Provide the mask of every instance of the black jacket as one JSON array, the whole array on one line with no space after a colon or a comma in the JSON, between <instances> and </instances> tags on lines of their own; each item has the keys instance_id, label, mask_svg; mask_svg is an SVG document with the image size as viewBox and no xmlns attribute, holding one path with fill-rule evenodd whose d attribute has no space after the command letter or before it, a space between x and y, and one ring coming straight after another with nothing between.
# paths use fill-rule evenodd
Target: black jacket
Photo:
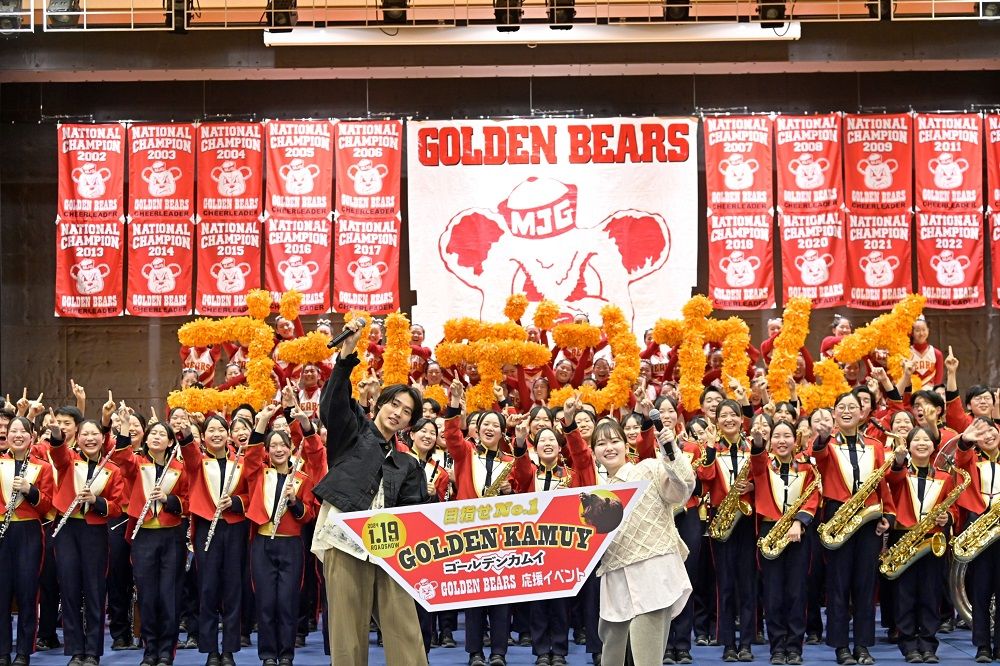
<instances>
[{"instance_id":1,"label":"black jacket","mask_svg":"<svg viewBox=\"0 0 1000 666\"><path fill-rule=\"evenodd\" d=\"M343 358L338 358L330 379L323 388L320 401L320 416L327 429L327 455L329 472L313 489L313 494L344 512L369 510L381 481L383 485L385 507L405 506L429 502L426 478L419 461L409 454L397 451L392 440L387 441L352 396L351 370L360 362L355 353Z\"/></svg>"}]
</instances>

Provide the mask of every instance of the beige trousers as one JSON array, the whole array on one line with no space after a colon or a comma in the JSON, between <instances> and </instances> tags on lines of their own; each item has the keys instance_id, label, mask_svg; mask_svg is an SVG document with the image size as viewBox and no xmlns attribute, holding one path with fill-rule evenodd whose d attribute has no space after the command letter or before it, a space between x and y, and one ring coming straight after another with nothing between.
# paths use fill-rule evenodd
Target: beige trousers
<instances>
[{"instance_id":1,"label":"beige trousers","mask_svg":"<svg viewBox=\"0 0 1000 666\"><path fill-rule=\"evenodd\" d=\"M387 666L428 666L414 600L385 572L376 564L358 559L334 548L324 552L323 564L329 613L329 637L332 666L366 666L368 662L370 617L374 615L382 632Z\"/></svg>"},{"instance_id":2,"label":"beige trousers","mask_svg":"<svg viewBox=\"0 0 1000 666\"><path fill-rule=\"evenodd\" d=\"M621 666L625 663L626 647L630 644L635 666L659 666L662 662L670 625L669 607L655 611L641 614L626 622L611 622L601 619L599 623L599 634L603 642L602 663L606 666Z\"/></svg>"}]
</instances>

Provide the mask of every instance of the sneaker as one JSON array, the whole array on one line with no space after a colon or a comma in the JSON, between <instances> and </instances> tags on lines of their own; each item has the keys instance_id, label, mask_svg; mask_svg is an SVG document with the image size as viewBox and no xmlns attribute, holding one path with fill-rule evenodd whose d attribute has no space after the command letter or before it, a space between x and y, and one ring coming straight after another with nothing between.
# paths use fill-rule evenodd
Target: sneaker
<instances>
[{"instance_id":1,"label":"sneaker","mask_svg":"<svg viewBox=\"0 0 1000 666\"><path fill-rule=\"evenodd\" d=\"M442 631L440 637L440 646L443 648L453 648L458 647L454 639L451 631Z\"/></svg>"},{"instance_id":2,"label":"sneaker","mask_svg":"<svg viewBox=\"0 0 1000 666\"><path fill-rule=\"evenodd\" d=\"M738 653L734 647L728 647L724 649L722 658L723 662L731 663L739 661Z\"/></svg>"},{"instance_id":3,"label":"sneaker","mask_svg":"<svg viewBox=\"0 0 1000 666\"><path fill-rule=\"evenodd\" d=\"M690 651L686 650L678 649L675 653L675 662L678 664L691 664L693 660Z\"/></svg>"},{"instance_id":4,"label":"sneaker","mask_svg":"<svg viewBox=\"0 0 1000 666\"><path fill-rule=\"evenodd\" d=\"M904 658L906 663L923 663L923 658L920 652L916 650L913 650L905 654Z\"/></svg>"},{"instance_id":5,"label":"sneaker","mask_svg":"<svg viewBox=\"0 0 1000 666\"><path fill-rule=\"evenodd\" d=\"M662 664L668 665L667 664L671 665L676 664L676 659L674 650L669 647L665 649L662 661Z\"/></svg>"},{"instance_id":6,"label":"sneaker","mask_svg":"<svg viewBox=\"0 0 1000 666\"><path fill-rule=\"evenodd\" d=\"M487 666L487 663L485 657L482 653L475 653L469 656L468 666Z\"/></svg>"},{"instance_id":7,"label":"sneaker","mask_svg":"<svg viewBox=\"0 0 1000 666\"><path fill-rule=\"evenodd\" d=\"M777 651L771 655L770 660L770 664L777 666L784 666L788 662L784 653L780 651Z\"/></svg>"},{"instance_id":8,"label":"sneaker","mask_svg":"<svg viewBox=\"0 0 1000 666\"><path fill-rule=\"evenodd\" d=\"M156 658L152 656L144 656L140 663L140 666L155 666L156 662Z\"/></svg>"},{"instance_id":9,"label":"sneaker","mask_svg":"<svg viewBox=\"0 0 1000 666\"><path fill-rule=\"evenodd\" d=\"M293 660L290 658L285 657L287 658L282 658L278 660L278 666L293 666Z\"/></svg>"},{"instance_id":10,"label":"sneaker","mask_svg":"<svg viewBox=\"0 0 1000 666\"><path fill-rule=\"evenodd\" d=\"M992 655L989 647L978 647L975 658L975 663L991 663L993 659L992 660Z\"/></svg>"},{"instance_id":11,"label":"sneaker","mask_svg":"<svg viewBox=\"0 0 1000 666\"><path fill-rule=\"evenodd\" d=\"M221 655L218 653L209 653L206 659L205 666L221 666Z\"/></svg>"},{"instance_id":12,"label":"sneaker","mask_svg":"<svg viewBox=\"0 0 1000 666\"><path fill-rule=\"evenodd\" d=\"M241 647L249 647L251 646L251 642L250 637L249 635L241 635Z\"/></svg>"},{"instance_id":13,"label":"sneaker","mask_svg":"<svg viewBox=\"0 0 1000 666\"><path fill-rule=\"evenodd\" d=\"M157 661L157 666L173 666L173 659L166 657L160 657Z\"/></svg>"},{"instance_id":14,"label":"sneaker","mask_svg":"<svg viewBox=\"0 0 1000 666\"><path fill-rule=\"evenodd\" d=\"M30 662L30 656L23 654L19 654L15 656L13 662L13 666L29 666Z\"/></svg>"},{"instance_id":15,"label":"sneaker","mask_svg":"<svg viewBox=\"0 0 1000 666\"><path fill-rule=\"evenodd\" d=\"M867 647L861 646L856 646L854 653L857 663L861 666L870 666L875 663L875 659L871 655Z\"/></svg>"},{"instance_id":16,"label":"sneaker","mask_svg":"<svg viewBox=\"0 0 1000 666\"><path fill-rule=\"evenodd\" d=\"M769 643L765 639L763 631L758 631L755 635L752 641L752 645L766 645Z\"/></svg>"},{"instance_id":17,"label":"sneaker","mask_svg":"<svg viewBox=\"0 0 1000 666\"><path fill-rule=\"evenodd\" d=\"M84 659L84 655L74 655L68 663L68 666L82 666Z\"/></svg>"},{"instance_id":18,"label":"sneaker","mask_svg":"<svg viewBox=\"0 0 1000 666\"><path fill-rule=\"evenodd\" d=\"M806 636L805 643L807 645L822 645L822 638L820 634L816 633L811 633Z\"/></svg>"},{"instance_id":19,"label":"sneaker","mask_svg":"<svg viewBox=\"0 0 1000 666\"><path fill-rule=\"evenodd\" d=\"M118 651L127 650L132 647L132 642L131 638L127 637L119 637L114 640L111 647L112 651Z\"/></svg>"},{"instance_id":20,"label":"sneaker","mask_svg":"<svg viewBox=\"0 0 1000 666\"><path fill-rule=\"evenodd\" d=\"M262 661L262 666L277 666L277 660L275 659L266 659Z\"/></svg>"},{"instance_id":21,"label":"sneaker","mask_svg":"<svg viewBox=\"0 0 1000 666\"><path fill-rule=\"evenodd\" d=\"M51 637L47 638L40 638L36 640L36 651L43 651L55 649L62 647L62 645L57 637Z\"/></svg>"},{"instance_id":22,"label":"sneaker","mask_svg":"<svg viewBox=\"0 0 1000 666\"><path fill-rule=\"evenodd\" d=\"M551 655L551 666L566 666L567 664L566 657L563 655Z\"/></svg>"},{"instance_id":23,"label":"sneaker","mask_svg":"<svg viewBox=\"0 0 1000 666\"><path fill-rule=\"evenodd\" d=\"M233 654L229 652L224 652L221 656L221 666L236 666L235 660Z\"/></svg>"},{"instance_id":24,"label":"sneaker","mask_svg":"<svg viewBox=\"0 0 1000 666\"><path fill-rule=\"evenodd\" d=\"M941 622L939 630L940 633L951 633L955 627L953 619L949 618Z\"/></svg>"},{"instance_id":25,"label":"sneaker","mask_svg":"<svg viewBox=\"0 0 1000 666\"><path fill-rule=\"evenodd\" d=\"M551 662L548 655L540 655L536 657L535 666L551 666Z\"/></svg>"},{"instance_id":26,"label":"sneaker","mask_svg":"<svg viewBox=\"0 0 1000 666\"><path fill-rule=\"evenodd\" d=\"M837 664L844 666L855 666L858 662L856 658L852 654L849 649L845 647L842 647L835 650Z\"/></svg>"},{"instance_id":27,"label":"sneaker","mask_svg":"<svg viewBox=\"0 0 1000 666\"><path fill-rule=\"evenodd\" d=\"M522 647L532 647L532 640L531 635L527 632L522 632L519 637L518 645Z\"/></svg>"},{"instance_id":28,"label":"sneaker","mask_svg":"<svg viewBox=\"0 0 1000 666\"><path fill-rule=\"evenodd\" d=\"M297 634L295 640L294 644L295 648L302 648L306 646L306 636L301 634Z\"/></svg>"},{"instance_id":29,"label":"sneaker","mask_svg":"<svg viewBox=\"0 0 1000 666\"><path fill-rule=\"evenodd\" d=\"M595 666L602 666L602 653L592 653L592 661Z\"/></svg>"},{"instance_id":30,"label":"sneaker","mask_svg":"<svg viewBox=\"0 0 1000 666\"><path fill-rule=\"evenodd\" d=\"M709 638L705 635L698 635L695 640L695 645L701 647L709 645Z\"/></svg>"},{"instance_id":31,"label":"sneaker","mask_svg":"<svg viewBox=\"0 0 1000 666\"><path fill-rule=\"evenodd\" d=\"M924 651L922 655L923 659L923 663L935 664L940 662L939 657L932 651Z\"/></svg>"},{"instance_id":32,"label":"sneaker","mask_svg":"<svg viewBox=\"0 0 1000 666\"><path fill-rule=\"evenodd\" d=\"M790 650L787 654L785 663L790 666L798 666L803 664L802 655L798 652L791 652Z\"/></svg>"},{"instance_id":33,"label":"sneaker","mask_svg":"<svg viewBox=\"0 0 1000 666\"><path fill-rule=\"evenodd\" d=\"M753 662L754 658L750 647L741 647L739 651L738 656L740 662Z\"/></svg>"},{"instance_id":34,"label":"sneaker","mask_svg":"<svg viewBox=\"0 0 1000 666\"><path fill-rule=\"evenodd\" d=\"M488 666L507 666L505 655L495 653L491 653L488 664Z\"/></svg>"},{"instance_id":35,"label":"sneaker","mask_svg":"<svg viewBox=\"0 0 1000 666\"><path fill-rule=\"evenodd\" d=\"M85 666L99 666L100 658L96 656L85 656L83 663Z\"/></svg>"},{"instance_id":36,"label":"sneaker","mask_svg":"<svg viewBox=\"0 0 1000 666\"><path fill-rule=\"evenodd\" d=\"M582 628L574 631L574 644L579 645L586 645L586 630Z\"/></svg>"},{"instance_id":37,"label":"sneaker","mask_svg":"<svg viewBox=\"0 0 1000 666\"><path fill-rule=\"evenodd\" d=\"M891 644L898 644L900 635L899 631L894 628L890 628L887 633L887 641Z\"/></svg>"},{"instance_id":38,"label":"sneaker","mask_svg":"<svg viewBox=\"0 0 1000 666\"><path fill-rule=\"evenodd\" d=\"M431 635L430 644L432 648L440 646L440 639L438 634L432 631Z\"/></svg>"}]
</instances>

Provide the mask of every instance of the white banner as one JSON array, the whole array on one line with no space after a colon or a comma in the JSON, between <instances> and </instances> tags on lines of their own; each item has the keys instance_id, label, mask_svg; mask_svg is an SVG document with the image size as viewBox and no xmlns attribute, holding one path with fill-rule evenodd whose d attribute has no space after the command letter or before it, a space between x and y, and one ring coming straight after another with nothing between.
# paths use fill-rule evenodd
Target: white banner
<instances>
[{"instance_id":1,"label":"white banner","mask_svg":"<svg viewBox=\"0 0 1000 666\"><path fill-rule=\"evenodd\" d=\"M473 120L410 122L407 127L411 286L418 294L412 320L425 326L428 342L439 341L445 320L463 315L501 321L506 299L512 293L525 292L532 304L544 297L564 306L564 314L587 313L595 325L606 301L620 306L636 332L652 327L657 318L678 314L697 281L697 188L696 118L653 118ZM529 307L524 323L529 322L534 307Z\"/></svg>"}]
</instances>

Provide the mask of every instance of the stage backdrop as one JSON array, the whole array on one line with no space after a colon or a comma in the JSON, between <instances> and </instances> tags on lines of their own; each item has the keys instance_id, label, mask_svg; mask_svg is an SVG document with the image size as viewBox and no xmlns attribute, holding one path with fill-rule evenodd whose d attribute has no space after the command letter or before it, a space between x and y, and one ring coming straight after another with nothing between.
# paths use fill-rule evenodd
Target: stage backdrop
<instances>
[{"instance_id":1,"label":"stage backdrop","mask_svg":"<svg viewBox=\"0 0 1000 666\"><path fill-rule=\"evenodd\" d=\"M698 196L695 118L649 118L488 120L413 122L407 127L411 287L421 295L412 317L423 324L432 343L440 339L444 321L458 314L490 320L502 320L505 300L512 293L525 292L533 303L545 297L566 306L568 316L581 311L597 323L600 308L608 301L621 306L637 332L652 326L656 318L678 313L697 281Z\"/></svg>"}]
</instances>

